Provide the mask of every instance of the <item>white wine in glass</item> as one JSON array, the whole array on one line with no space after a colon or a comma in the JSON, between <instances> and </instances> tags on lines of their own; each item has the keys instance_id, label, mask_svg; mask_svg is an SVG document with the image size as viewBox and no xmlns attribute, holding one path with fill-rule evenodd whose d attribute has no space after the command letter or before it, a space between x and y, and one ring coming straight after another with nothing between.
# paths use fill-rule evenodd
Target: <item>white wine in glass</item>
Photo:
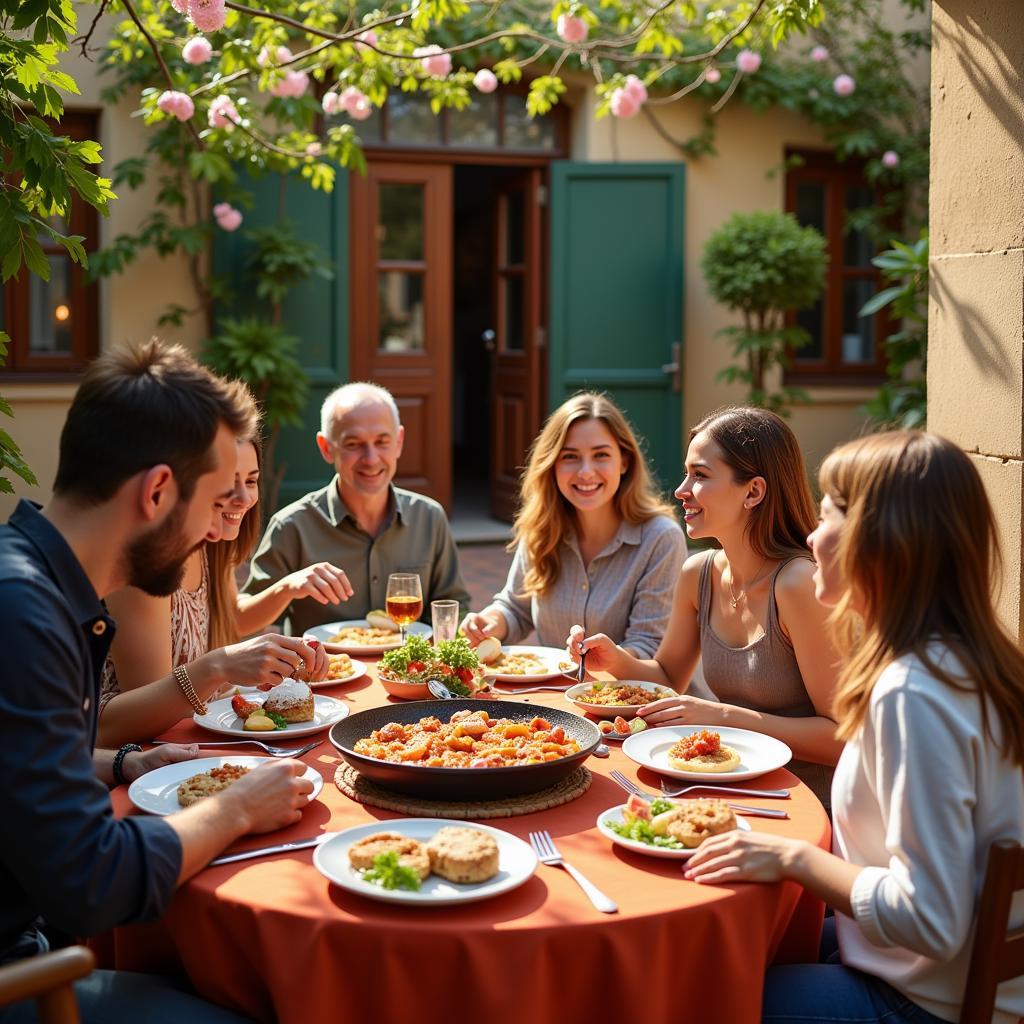
<instances>
[{"instance_id":1,"label":"white wine in glass","mask_svg":"<svg viewBox=\"0 0 1024 1024\"><path fill-rule=\"evenodd\" d=\"M406 641L408 625L419 619L423 610L423 600L420 579L417 574L407 573L391 573L388 578L386 597L386 610L389 617L399 624L402 643Z\"/></svg>"}]
</instances>

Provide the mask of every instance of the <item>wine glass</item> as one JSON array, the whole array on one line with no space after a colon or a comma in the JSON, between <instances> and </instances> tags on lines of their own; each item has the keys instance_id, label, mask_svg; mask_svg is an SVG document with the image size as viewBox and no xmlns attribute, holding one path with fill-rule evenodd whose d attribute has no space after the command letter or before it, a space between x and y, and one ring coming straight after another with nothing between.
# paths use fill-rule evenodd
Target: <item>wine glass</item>
<instances>
[{"instance_id":1,"label":"wine glass","mask_svg":"<svg viewBox=\"0 0 1024 1024\"><path fill-rule=\"evenodd\" d=\"M388 578L386 594L386 610L389 617L399 624L402 643L406 641L408 624L419 619L423 610L423 600L420 579L416 573L391 573Z\"/></svg>"}]
</instances>

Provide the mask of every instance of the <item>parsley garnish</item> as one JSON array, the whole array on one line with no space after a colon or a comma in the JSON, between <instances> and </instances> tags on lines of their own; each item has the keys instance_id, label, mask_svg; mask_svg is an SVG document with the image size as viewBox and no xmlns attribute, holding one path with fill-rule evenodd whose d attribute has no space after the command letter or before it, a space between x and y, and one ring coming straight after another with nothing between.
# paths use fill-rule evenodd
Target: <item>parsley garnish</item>
<instances>
[{"instance_id":1,"label":"parsley garnish","mask_svg":"<svg viewBox=\"0 0 1024 1024\"><path fill-rule=\"evenodd\" d=\"M397 852L389 851L375 856L372 867L361 872L363 880L389 890L402 889L418 891L422 885L418 874L412 869L400 864Z\"/></svg>"}]
</instances>

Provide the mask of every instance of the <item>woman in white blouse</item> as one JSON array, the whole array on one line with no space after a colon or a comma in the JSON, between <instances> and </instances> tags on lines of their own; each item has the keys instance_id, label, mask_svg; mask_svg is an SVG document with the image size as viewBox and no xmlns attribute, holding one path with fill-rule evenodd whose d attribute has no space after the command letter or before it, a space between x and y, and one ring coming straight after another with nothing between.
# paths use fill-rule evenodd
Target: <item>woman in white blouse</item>
<instances>
[{"instance_id":1,"label":"woman in white blouse","mask_svg":"<svg viewBox=\"0 0 1024 1024\"><path fill-rule=\"evenodd\" d=\"M552 413L534 443L521 484L521 502L514 528L515 554L506 585L486 609L467 615L461 627L474 645L489 635L509 644L519 642L534 630L539 644L563 649L570 626L582 622L589 632L606 632L639 657L650 657L657 648L667 624L674 584L686 553L685 538L670 506L657 495L635 434L621 411L604 394L578 393Z\"/></svg>"},{"instance_id":2,"label":"woman in white blouse","mask_svg":"<svg viewBox=\"0 0 1024 1024\"><path fill-rule=\"evenodd\" d=\"M817 564L815 582L818 599L831 607L845 661L836 697L838 734L847 744L835 772L832 793L834 832L832 854L806 843L754 832L725 834L706 841L688 864L686 877L704 883L795 880L835 907L835 937L827 928L820 964L774 967L765 978L763 1021L954 1022L959 1018L987 852L996 839L1024 841L1024 655L999 624L990 589L999 555L995 522L976 468L955 445L929 433L897 430L843 445L827 458L821 469L821 521L809 539ZM1024 1014L1024 977L999 987L994 1023L1012 1024ZM1024 898L1017 895L1010 925L1024 922Z\"/></svg>"}]
</instances>

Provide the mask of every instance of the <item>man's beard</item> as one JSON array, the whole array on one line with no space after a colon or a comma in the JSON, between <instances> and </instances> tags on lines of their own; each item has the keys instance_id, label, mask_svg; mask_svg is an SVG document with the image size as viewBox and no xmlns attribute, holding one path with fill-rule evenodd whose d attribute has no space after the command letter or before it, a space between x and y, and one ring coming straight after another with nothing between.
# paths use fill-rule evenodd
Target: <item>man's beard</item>
<instances>
[{"instance_id":1,"label":"man's beard","mask_svg":"<svg viewBox=\"0 0 1024 1024\"><path fill-rule=\"evenodd\" d=\"M127 571L127 584L133 586L154 597L165 597L174 593L181 585L186 562L190 554L201 546L204 541L187 548L181 530L187 509L187 503L179 501L164 523L135 540L126 551Z\"/></svg>"}]
</instances>

